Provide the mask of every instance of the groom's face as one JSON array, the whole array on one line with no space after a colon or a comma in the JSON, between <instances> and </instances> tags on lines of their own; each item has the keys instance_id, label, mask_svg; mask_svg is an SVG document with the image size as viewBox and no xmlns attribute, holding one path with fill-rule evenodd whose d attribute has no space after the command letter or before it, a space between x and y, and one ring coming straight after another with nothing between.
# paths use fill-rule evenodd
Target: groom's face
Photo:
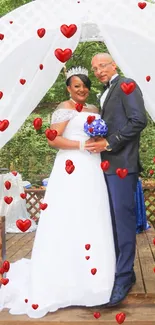
<instances>
[{"instance_id":1,"label":"groom's face","mask_svg":"<svg viewBox=\"0 0 155 325\"><path fill-rule=\"evenodd\" d=\"M92 70L97 79L99 79L99 81L105 84L107 83L116 72L117 67L116 66L115 62L106 58L103 56L97 56L92 59Z\"/></svg>"}]
</instances>

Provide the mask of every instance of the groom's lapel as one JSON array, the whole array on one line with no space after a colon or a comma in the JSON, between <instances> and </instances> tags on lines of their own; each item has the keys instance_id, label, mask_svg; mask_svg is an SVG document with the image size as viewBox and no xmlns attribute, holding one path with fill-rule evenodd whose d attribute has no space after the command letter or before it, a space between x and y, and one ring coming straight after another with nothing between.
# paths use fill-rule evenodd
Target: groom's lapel
<instances>
[{"instance_id":1,"label":"groom's lapel","mask_svg":"<svg viewBox=\"0 0 155 325\"><path fill-rule=\"evenodd\" d=\"M113 91L117 84L120 78L120 76L117 76L114 80L110 88L103 104L102 111L102 116L104 113L105 107L108 101L111 96Z\"/></svg>"}]
</instances>

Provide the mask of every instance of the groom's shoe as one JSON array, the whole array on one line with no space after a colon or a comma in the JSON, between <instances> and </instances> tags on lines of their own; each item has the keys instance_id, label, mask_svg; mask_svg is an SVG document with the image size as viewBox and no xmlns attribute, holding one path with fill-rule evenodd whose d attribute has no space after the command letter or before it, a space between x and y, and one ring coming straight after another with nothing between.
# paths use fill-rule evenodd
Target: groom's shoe
<instances>
[{"instance_id":1,"label":"groom's shoe","mask_svg":"<svg viewBox=\"0 0 155 325\"><path fill-rule=\"evenodd\" d=\"M132 285L134 285L136 282L136 276L134 271L133 269L131 280L132 281Z\"/></svg>"},{"instance_id":2,"label":"groom's shoe","mask_svg":"<svg viewBox=\"0 0 155 325\"><path fill-rule=\"evenodd\" d=\"M130 284L124 285L115 284L113 288L112 293L110 300L110 302L106 305L107 309L108 307L112 307L117 305L121 303L126 297L131 289L133 284L132 282L128 283Z\"/></svg>"}]
</instances>

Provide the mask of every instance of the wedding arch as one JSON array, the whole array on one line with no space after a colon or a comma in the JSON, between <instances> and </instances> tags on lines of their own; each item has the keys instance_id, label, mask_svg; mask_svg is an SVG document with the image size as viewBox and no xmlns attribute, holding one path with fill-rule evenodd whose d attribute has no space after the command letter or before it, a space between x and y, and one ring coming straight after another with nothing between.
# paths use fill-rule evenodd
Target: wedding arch
<instances>
[{"instance_id":1,"label":"wedding arch","mask_svg":"<svg viewBox=\"0 0 155 325\"><path fill-rule=\"evenodd\" d=\"M92 41L103 41L106 45L117 64L125 75L135 79L142 89L147 110L154 121L155 119L155 66L154 62L155 52L155 4L133 0L61 0L57 1L53 0L35 0L9 13L0 19L0 123L5 120L9 120L9 125L4 131L0 130L0 149L6 144L18 130L46 93L56 80L65 62L61 62L55 55L55 50L60 49L63 51L68 48L73 53L79 42ZM74 24L78 28L71 37L64 35L61 29L62 25L70 26Z\"/></svg>"}]
</instances>

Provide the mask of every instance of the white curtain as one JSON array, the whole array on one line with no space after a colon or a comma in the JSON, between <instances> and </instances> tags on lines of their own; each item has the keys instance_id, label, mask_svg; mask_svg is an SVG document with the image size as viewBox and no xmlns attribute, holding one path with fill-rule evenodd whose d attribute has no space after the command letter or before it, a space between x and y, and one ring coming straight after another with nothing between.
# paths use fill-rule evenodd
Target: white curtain
<instances>
[{"instance_id":1,"label":"white curtain","mask_svg":"<svg viewBox=\"0 0 155 325\"><path fill-rule=\"evenodd\" d=\"M64 64L55 57L54 52L57 47L63 49L70 48L73 53L80 41L104 40L112 56L125 75L133 78L137 81L143 92L147 110L155 121L155 92L153 88L155 80L155 67L154 63L155 49L155 5L148 3L145 9L139 9L137 0L72 0L36 0L19 8L8 14L0 19L0 34L4 34L4 38L0 42L0 89L3 93L3 97L0 100L0 121L8 119L10 123L9 127L3 132L0 132L0 148L6 144L18 130L52 85L56 80ZM61 24L76 24L78 28L76 33L69 39L64 36L60 31ZM37 31L39 28L46 28L46 35L42 38L38 38ZM26 83L22 86L19 81L21 78L26 79ZM147 74L151 76L150 82L145 81ZM40 64L44 66L43 70L38 69ZM9 21L13 21L12 25Z\"/></svg>"}]
</instances>

